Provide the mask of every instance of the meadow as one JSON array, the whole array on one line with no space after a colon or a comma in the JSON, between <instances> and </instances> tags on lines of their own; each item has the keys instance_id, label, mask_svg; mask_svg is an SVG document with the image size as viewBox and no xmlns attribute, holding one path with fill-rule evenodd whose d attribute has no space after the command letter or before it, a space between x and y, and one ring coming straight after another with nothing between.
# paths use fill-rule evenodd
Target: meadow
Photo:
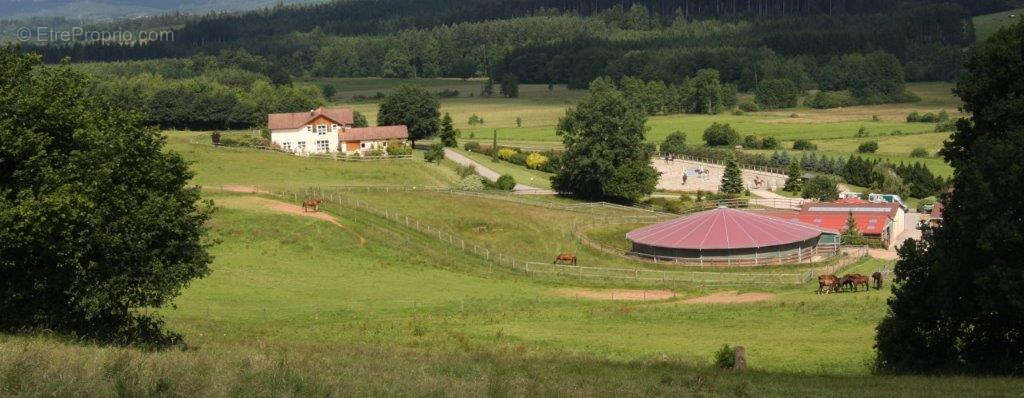
<instances>
[{"instance_id":1,"label":"meadow","mask_svg":"<svg viewBox=\"0 0 1024 398\"><path fill-rule=\"evenodd\" d=\"M707 286L685 283L647 286L629 282L546 277L504 269L402 225L348 206L324 206L339 223L279 212L267 205L281 197L218 191L218 186L258 186L276 191L335 186L368 185L446 186L457 178L449 166L425 163L418 152L414 160L347 162L303 158L252 149L213 148L203 132L168 132L168 148L191 160L195 183L207 187L203 195L218 207L210 223L214 273L192 283L170 307L148 310L164 316L170 329L185 334L187 348L153 352L127 347L105 347L40 332L34 335L0 335L0 395L93 396L323 396L327 395L476 396L791 396L857 394L861 396L1013 396L1024 390L1024 379L1013 378L885 376L872 374L874 327L885 314L890 289L816 296L817 284ZM589 206L563 197L523 198L366 190L338 193L391 209L453 232L477 244L545 262L556 251L577 251L588 265L667 267L636 262L578 245L570 234L574 219L651 214L643 210ZM717 370L711 365L714 352L724 344L745 346L751 371L741 373ZM588 299L584 293L649 288L668 290L676 297L654 301L619 301ZM724 291L767 294L768 300L741 304L692 304L686 300ZM864 273L890 266L888 262L868 258L847 268ZM608 238L622 232L613 228L593 232Z\"/></svg>"},{"instance_id":2,"label":"meadow","mask_svg":"<svg viewBox=\"0 0 1024 398\"><path fill-rule=\"evenodd\" d=\"M796 139L806 139L818 145L819 154L846 157L854 153L861 142L872 140L879 142L879 153L861 155L899 163L922 162L938 175L949 176L953 170L936 154L949 133L935 133L936 123L908 123L905 116L914 111L921 113L945 111L954 117L959 117L959 101L952 93L953 84L948 83L909 83L907 89L921 97L921 101L913 103L860 106L822 110L801 107L790 109L734 114L702 115L684 114L651 116L648 122L647 142L658 143L673 132L680 131L686 134L689 145L703 145L702 132L713 123L728 123L743 136L774 137L780 142L780 149L790 149ZM482 97L478 95L482 81L453 79L417 79L413 83L422 84L430 90L459 89L462 97L441 99L440 111L451 115L455 126L462 132L460 143L471 140L489 144L496 131L499 144L540 150L561 147L561 138L556 133L558 120L584 92L557 85L550 89L545 85L520 85L520 98ZM344 100L373 86L375 91L385 92L399 84L395 79L333 79L345 82L338 85L340 102L333 104L348 106L366 114L371 123L375 123L377 106L372 102ZM918 147L924 148L931 156L924 158L910 158L910 151ZM471 114L483 118L484 124L469 125ZM867 136L857 136L862 128L868 132ZM515 172L527 178L538 176ZM509 164L514 170L524 168Z\"/></svg>"},{"instance_id":3,"label":"meadow","mask_svg":"<svg viewBox=\"0 0 1024 398\"><path fill-rule=\"evenodd\" d=\"M1018 8L1018 9L995 13L977 16L973 17L973 22L975 30L976 42L982 42L995 33L1001 28L1007 26L1014 24L1024 18L1024 8Z\"/></svg>"}]
</instances>

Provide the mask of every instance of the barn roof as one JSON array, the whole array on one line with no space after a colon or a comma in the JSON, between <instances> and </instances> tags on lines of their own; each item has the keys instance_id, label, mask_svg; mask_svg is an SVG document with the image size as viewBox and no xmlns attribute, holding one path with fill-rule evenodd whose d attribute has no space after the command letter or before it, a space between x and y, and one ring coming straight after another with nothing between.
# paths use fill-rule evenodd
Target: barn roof
<instances>
[{"instance_id":1,"label":"barn roof","mask_svg":"<svg viewBox=\"0 0 1024 398\"><path fill-rule=\"evenodd\" d=\"M670 221L634 230L627 234L627 239L638 244L667 248L708 250L768 247L804 241L825 234L838 234L837 230L810 225L798 221L786 220L746 211L722 207L696 213Z\"/></svg>"},{"instance_id":2,"label":"barn roof","mask_svg":"<svg viewBox=\"0 0 1024 398\"><path fill-rule=\"evenodd\" d=\"M818 227L832 230L841 231L846 228L846 222L850 214L853 214L854 219L860 232L865 235L880 235L892 219L885 213L845 212L803 212L775 212L769 213L771 216L790 221L813 225Z\"/></svg>"},{"instance_id":3,"label":"barn roof","mask_svg":"<svg viewBox=\"0 0 1024 398\"><path fill-rule=\"evenodd\" d=\"M268 129L272 130L285 129L296 129L301 127L313 120L321 116L325 117L341 125L351 125L354 121L354 115L352 110L347 108L327 108L319 107L317 109L305 112L287 113L277 113L268 115Z\"/></svg>"}]
</instances>

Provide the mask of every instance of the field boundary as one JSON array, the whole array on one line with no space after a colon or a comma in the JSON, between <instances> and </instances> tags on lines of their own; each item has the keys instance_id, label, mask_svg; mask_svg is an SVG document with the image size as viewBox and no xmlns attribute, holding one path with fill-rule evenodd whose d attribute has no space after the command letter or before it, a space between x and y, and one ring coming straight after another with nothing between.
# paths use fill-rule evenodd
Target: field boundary
<instances>
[{"instance_id":1,"label":"field boundary","mask_svg":"<svg viewBox=\"0 0 1024 398\"><path fill-rule=\"evenodd\" d=\"M678 283L708 285L798 285L806 283L814 276L810 270L800 273L742 273L680 270L661 270L638 268L604 267L557 264L524 259L479 245L454 234L388 208L374 205L347 195L348 191L341 189L336 191L313 188L298 191L276 190L254 187L253 193L268 195L287 200L297 201L310 197L320 198L327 204L352 208L380 217L437 240L488 262L493 272L495 266L508 270L534 276L547 275L592 280L615 281L631 281L639 283L658 283L665 284ZM598 203L579 205L541 204L533 201L511 200L528 205L537 205L564 210L575 211L597 206L624 207L619 205ZM461 195L467 193L444 188L435 187L429 190L419 186L417 189L401 189L409 191L429 191ZM387 192L394 187L360 187L357 189L374 190ZM489 199L503 199L503 196L494 196L482 194L468 194ZM633 217L639 219L652 219L657 215Z\"/></svg>"}]
</instances>

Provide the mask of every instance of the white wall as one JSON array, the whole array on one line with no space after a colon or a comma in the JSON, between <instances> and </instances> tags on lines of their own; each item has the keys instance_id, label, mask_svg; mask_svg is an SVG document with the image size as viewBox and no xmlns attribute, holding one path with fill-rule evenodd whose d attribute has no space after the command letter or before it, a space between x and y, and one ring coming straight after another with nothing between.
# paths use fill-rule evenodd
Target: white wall
<instances>
[{"instance_id":1,"label":"white wall","mask_svg":"<svg viewBox=\"0 0 1024 398\"><path fill-rule=\"evenodd\" d=\"M283 149L290 147L291 151L297 154L317 153L316 141L328 140L328 152L334 152L338 150L338 132L341 130L332 130L328 124L326 133L322 136L316 132L315 127L307 132L305 126L298 129L288 129L272 130L271 135L271 141L279 146ZM305 152L301 151L298 144L305 141Z\"/></svg>"}]
</instances>

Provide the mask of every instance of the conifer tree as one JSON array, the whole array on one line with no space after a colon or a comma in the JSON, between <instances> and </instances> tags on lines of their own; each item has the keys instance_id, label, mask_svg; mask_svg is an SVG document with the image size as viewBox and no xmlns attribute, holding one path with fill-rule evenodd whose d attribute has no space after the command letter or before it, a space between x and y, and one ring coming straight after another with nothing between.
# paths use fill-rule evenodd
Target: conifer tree
<instances>
[{"instance_id":1,"label":"conifer tree","mask_svg":"<svg viewBox=\"0 0 1024 398\"><path fill-rule=\"evenodd\" d=\"M439 136L442 144L446 147L457 147L457 131L453 128L452 119L449 113L446 112L443 117L441 123L441 130Z\"/></svg>"},{"instance_id":2,"label":"conifer tree","mask_svg":"<svg viewBox=\"0 0 1024 398\"><path fill-rule=\"evenodd\" d=\"M738 195L744 191L742 177L742 173L734 157L732 155L726 162L726 166L721 183L720 192L732 195Z\"/></svg>"},{"instance_id":3,"label":"conifer tree","mask_svg":"<svg viewBox=\"0 0 1024 398\"><path fill-rule=\"evenodd\" d=\"M800 191L801 187L800 178L801 180L801 171L800 167L798 163L792 160L789 165L787 172L787 179L783 188L784 191L791 192L796 192Z\"/></svg>"}]
</instances>

